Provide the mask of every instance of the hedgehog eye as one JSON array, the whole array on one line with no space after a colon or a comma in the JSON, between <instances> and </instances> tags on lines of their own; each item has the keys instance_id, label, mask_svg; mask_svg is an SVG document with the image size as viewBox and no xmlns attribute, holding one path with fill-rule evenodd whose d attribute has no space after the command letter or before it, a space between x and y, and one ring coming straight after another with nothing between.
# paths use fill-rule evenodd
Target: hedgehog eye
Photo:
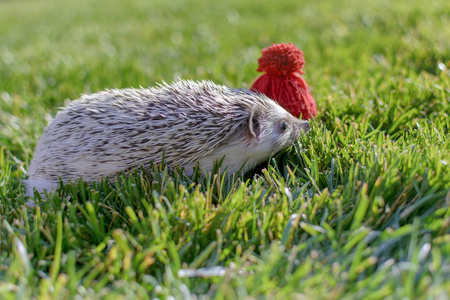
<instances>
[{"instance_id":1,"label":"hedgehog eye","mask_svg":"<svg viewBox=\"0 0 450 300\"><path fill-rule=\"evenodd\" d=\"M282 121L280 125L280 129L282 133L283 132L287 130L286 129L288 128L288 125L286 121Z\"/></svg>"}]
</instances>

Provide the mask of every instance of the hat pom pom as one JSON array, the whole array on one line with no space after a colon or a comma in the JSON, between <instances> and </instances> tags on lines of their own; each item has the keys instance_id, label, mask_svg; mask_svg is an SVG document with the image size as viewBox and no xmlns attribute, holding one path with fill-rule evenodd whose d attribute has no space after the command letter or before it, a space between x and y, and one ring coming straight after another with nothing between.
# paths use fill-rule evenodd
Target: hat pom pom
<instances>
[{"instance_id":1,"label":"hat pom pom","mask_svg":"<svg viewBox=\"0 0 450 300\"><path fill-rule=\"evenodd\" d=\"M293 44L275 44L262 50L262 56L258 59L259 67L257 71L266 73L257 79L250 89L253 91L258 91L278 102L284 108L296 117L301 117L306 120L316 116L316 104L308 89L306 82L300 75L305 73L302 70L305 63L303 52L295 47Z\"/></svg>"},{"instance_id":2,"label":"hat pom pom","mask_svg":"<svg viewBox=\"0 0 450 300\"><path fill-rule=\"evenodd\" d=\"M259 67L257 71L260 72L265 72L270 75L281 76L286 76L296 72L301 74L305 73L301 70L303 67L305 62L302 51L296 48L293 44L289 43L290 44L275 44L262 50L262 56L258 60Z\"/></svg>"}]
</instances>

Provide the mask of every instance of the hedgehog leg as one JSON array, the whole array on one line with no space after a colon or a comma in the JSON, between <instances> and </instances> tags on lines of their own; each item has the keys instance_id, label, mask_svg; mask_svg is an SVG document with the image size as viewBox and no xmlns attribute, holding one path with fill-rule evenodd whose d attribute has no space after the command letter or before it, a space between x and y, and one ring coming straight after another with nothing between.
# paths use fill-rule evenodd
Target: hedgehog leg
<instances>
[{"instance_id":1,"label":"hedgehog leg","mask_svg":"<svg viewBox=\"0 0 450 300\"><path fill-rule=\"evenodd\" d=\"M25 184L26 190L26 194L24 194L28 197L34 197L34 189L40 193L44 192L44 190L48 191L49 192L56 190L57 185L58 184L47 180L39 179L29 179L27 180L23 180L21 181Z\"/></svg>"}]
</instances>

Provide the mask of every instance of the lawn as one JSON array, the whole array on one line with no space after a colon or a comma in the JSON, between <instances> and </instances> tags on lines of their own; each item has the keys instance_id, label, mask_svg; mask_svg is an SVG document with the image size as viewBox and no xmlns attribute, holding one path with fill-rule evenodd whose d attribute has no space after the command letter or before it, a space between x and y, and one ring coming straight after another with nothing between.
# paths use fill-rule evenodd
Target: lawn
<instances>
[{"instance_id":1,"label":"lawn","mask_svg":"<svg viewBox=\"0 0 450 300\"><path fill-rule=\"evenodd\" d=\"M0 299L156 299L450 299L450 2L442 0L378 1L271 1L142 0L110 1L0 0ZM110 88L149 86L176 78L211 80L232 87L250 87L257 74L257 60L265 46L290 41L305 52L305 76L319 109L309 134L247 175L234 175L218 171L204 178L168 171L164 165L151 165L117 177L114 182L104 181L91 185L81 182L60 186L56 193L35 199L36 207L28 206L20 179L24 178L39 137L59 108L82 94Z\"/></svg>"}]
</instances>

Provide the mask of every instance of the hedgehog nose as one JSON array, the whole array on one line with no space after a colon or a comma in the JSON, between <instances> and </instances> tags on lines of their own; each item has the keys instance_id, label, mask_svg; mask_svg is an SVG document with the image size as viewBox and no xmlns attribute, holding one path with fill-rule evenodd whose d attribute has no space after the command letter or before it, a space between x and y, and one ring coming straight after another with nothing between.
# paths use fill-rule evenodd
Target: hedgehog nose
<instances>
[{"instance_id":1,"label":"hedgehog nose","mask_svg":"<svg viewBox=\"0 0 450 300\"><path fill-rule=\"evenodd\" d=\"M310 127L310 125L308 121L300 120L299 121L299 129L305 133L307 133L309 131Z\"/></svg>"},{"instance_id":2,"label":"hedgehog nose","mask_svg":"<svg viewBox=\"0 0 450 300\"><path fill-rule=\"evenodd\" d=\"M301 135L305 134L309 131L310 127L310 126L309 122L302 120L296 120L296 126L294 126L294 130L292 132L292 137L293 139L297 139L300 138Z\"/></svg>"}]
</instances>

